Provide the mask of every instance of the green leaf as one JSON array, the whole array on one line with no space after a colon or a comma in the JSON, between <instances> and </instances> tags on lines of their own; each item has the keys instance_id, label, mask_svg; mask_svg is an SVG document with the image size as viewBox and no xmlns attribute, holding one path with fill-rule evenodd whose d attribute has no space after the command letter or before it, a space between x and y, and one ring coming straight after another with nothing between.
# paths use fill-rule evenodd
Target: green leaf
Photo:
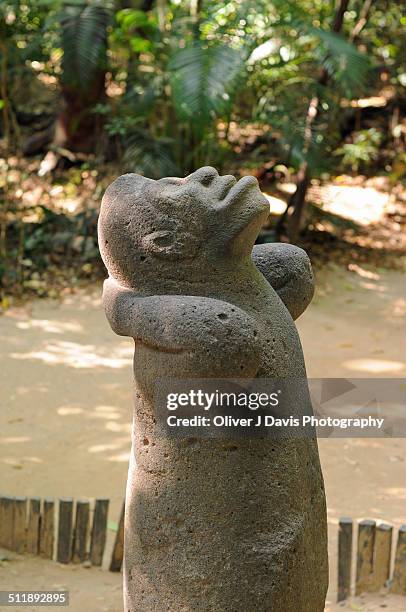
<instances>
[{"instance_id":1,"label":"green leaf","mask_svg":"<svg viewBox=\"0 0 406 612\"><path fill-rule=\"evenodd\" d=\"M152 46L151 41L146 39L139 36L133 36L130 40L130 45L133 51L137 53L147 52L150 51Z\"/></svg>"},{"instance_id":2,"label":"green leaf","mask_svg":"<svg viewBox=\"0 0 406 612\"><path fill-rule=\"evenodd\" d=\"M193 121L193 126L199 131L216 117L227 111L231 106L237 78L241 72L244 63L245 55L242 50L238 50L226 45L216 45L208 46L199 41L190 46L180 49L173 54L169 63L169 68L171 75L172 97L177 114L181 119Z\"/></svg>"},{"instance_id":3,"label":"green leaf","mask_svg":"<svg viewBox=\"0 0 406 612\"><path fill-rule=\"evenodd\" d=\"M359 52L355 46L340 35L317 28L311 26L307 26L307 30L322 42L322 47L318 51L322 53L321 59L326 69L335 82L343 88L346 94L350 95L364 85L371 66L368 56Z\"/></svg>"},{"instance_id":4,"label":"green leaf","mask_svg":"<svg viewBox=\"0 0 406 612\"><path fill-rule=\"evenodd\" d=\"M148 15L143 11L129 8L118 11L116 14L116 20L120 25L123 31L127 32L134 28L141 28L150 25L150 21Z\"/></svg>"},{"instance_id":5,"label":"green leaf","mask_svg":"<svg viewBox=\"0 0 406 612\"><path fill-rule=\"evenodd\" d=\"M97 3L84 6L66 6L60 15L62 34L63 60L62 62L63 74L64 83L79 83L83 88L87 88L104 62L107 46L107 29L110 22L110 11Z\"/></svg>"}]
</instances>

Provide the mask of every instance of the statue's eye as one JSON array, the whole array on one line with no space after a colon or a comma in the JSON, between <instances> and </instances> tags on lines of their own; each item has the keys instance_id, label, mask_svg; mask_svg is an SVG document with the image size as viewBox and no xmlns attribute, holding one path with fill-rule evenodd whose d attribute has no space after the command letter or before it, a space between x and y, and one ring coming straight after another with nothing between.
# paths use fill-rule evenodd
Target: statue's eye
<instances>
[{"instance_id":1,"label":"statue's eye","mask_svg":"<svg viewBox=\"0 0 406 612\"><path fill-rule=\"evenodd\" d=\"M173 238L171 233L167 232L156 232L153 241L157 246L169 246L172 242Z\"/></svg>"},{"instance_id":2,"label":"statue's eye","mask_svg":"<svg viewBox=\"0 0 406 612\"><path fill-rule=\"evenodd\" d=\"M143 238L143 244L149 251L154 252L160 252L168 248L168 247L172 247L175 241L174 233L168 230L157 230L159 231L154 231Z\"/></svg>"}]
</instances>

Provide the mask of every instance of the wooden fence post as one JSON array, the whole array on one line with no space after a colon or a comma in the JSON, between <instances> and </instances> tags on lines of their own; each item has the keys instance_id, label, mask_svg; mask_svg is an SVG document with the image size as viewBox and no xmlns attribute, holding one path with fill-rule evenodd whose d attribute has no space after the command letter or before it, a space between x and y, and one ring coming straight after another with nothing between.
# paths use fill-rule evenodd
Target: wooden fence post
<instances>
[{"instance_id":1,"label":"wooden fence post","mask_svg":"<svg viewBox=\"0 0 406 612\"><path fill-rule=\"evenodd\" d=\"M357 559L356 586L354 594L358 595L369 590L372 571L373 571L373 559L375 536L375 521L368 520L364 520L359 523L358 528Z\"/></svg>"},{"instance_id":2,"label":"wooden fence post","mask_svg":"<svg viewBox=\"0 0 406 612\"><path fill-rule=\"evenodd\" d=\"M0 513L1 517L0 528L0 546L5 548L11 550L13 546L14 518L14 498L9 496L4 496L0 498Z\"/></svg>"},{"instance_id":3,"label":"wooden fence post","mask_svg":"<svg viewBox=\"0 0 406 612\"><path fill-rule=\"evenodd\" d=\"M107 520L109 501L108 499L96 499L94 512L91 538L90 559L93 566L101 566L102 562L106 539Z\"/></svg>"},{"instance_id":4,"label":"wooden fence post","mask_svg":"<svg viewBox=\"0 0 406 612\"><path fill-rule=\"evenodd\" d=\"M80 563L85 561L87 556L87 545L89 525L89 521L90 505L88 501L78 500L76 504L76 515L74 533L72 563Z\"/></svg>"},{"instance_id":5,"label":"wooden fence post","mask_svg":"<svg viewBox=\"0 0 406 612\"><path fill-rule=\"evenodd\" d=\"M29 499L29 510L28 517L27 534L26 543L27 541L26 549L28 553L32 554L37 555L39 551L39 542L40 520L40 505L41 501L39 497L34 497Z\"/></svg>"},{"instance_id":6,"label":"wooden fence post","mask_svg":"<svg viewBox=\"0 0 406 612\"><path fill-rule=\"evenodd\" d=\"M109 570L113 572L119 572L121 569L123 559L124 543L124 524L125 506L125 502L123 502L117 531L113 550L110 565Z\"/></svg>"},{"instance_id":7,"label":"wooden fence post","mask_svg":"<svg viewBox=\"0 0 406 612\"><path fill-rule=\"evenodd\" d=\"M339 520L338 541L338 588L337 601L339 602L348 598L351 592L351 579L352 557L352 541L353 523L351 518L344 517Z\"/></svg>"},{"instance_id":8,"label":"wooden fence post","mask_svg":"<svg viewBox=\"0 0 406 612\"><path fill-rule=\"evenodd\" d=\"M48 498L44 499L43 510L40 525L40 537L39 548L40 556L50 559L53 559L54 540L54 529L55 525L54 516L54 500Z\"/></svg>"},{"instance_id":9,"label":"wooden fence post","mask_svg":"<svg viewBox=\"0 0 406 612\"><path fill-rule=\"evenodd\" d=\"M27 497L16 497L14 500L14 508L13 531L13 550L18 553L25 553L26 545L27 511Z\"/></svg>"},{"instance_id":10,"label":"wooden fence post","mask_svg":"<svg viewBox=\"0 0 406 612\"><path fill-rule=\"evenodd\" d=\"M58 540L57 545L57 561L60 563L68 564L71 558L72 544L72 527L73 505L73 500L70 498L61 498L59 502Z\"/></svg>"},{"instance_id":11,"label":"wooden fence post","mask_svg":"<svg viewBox=\"0 0 406 612\"><path fill-rule=\"evenodd\" d=\"M391 588L391 592L397 594L406 596L406 525L402 525L399 529L398 536L395 559L394 573Z\"/></svg>"},{"instance_id":12,"label":"wooden fence post","mask_svg":"<svg viewBox=\"0 0 406 612\"><path fill-rule=\"evenodd\" d=\"M371 592L377 592L383 587L384 587L390 576L390 569L392 545L392 526L385 523L382 523L376 526L374 551L373 570L368 591Z\"/></svg>"}]
</instances>

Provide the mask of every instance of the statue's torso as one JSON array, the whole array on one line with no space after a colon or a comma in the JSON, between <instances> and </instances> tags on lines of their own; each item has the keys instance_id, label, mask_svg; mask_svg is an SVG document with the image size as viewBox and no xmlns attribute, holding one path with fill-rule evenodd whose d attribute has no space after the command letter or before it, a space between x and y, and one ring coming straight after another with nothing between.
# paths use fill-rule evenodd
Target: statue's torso
<instances>
[{"instance_id":1,"label":"statue's torso","mask_svg":"<svg viewBox=\"0 0 406 612\"><path fill-rule=\"evenodd\" d=\"M159 612L167 605L169 610L232 612L321 612L325 585L320 585L319 593L314 593L313 572L325 573L325 525L308 525L324 511L324 492L316 444L313 440L223 439L211 440L194 435L189 439L155 437L153 394L158 378L199 378L198 361L192 354L169 354L136 344L134 362L136 393L132 467L129 476L129 528L133 539L127 543L127 588L133 593L132 600L140 599L140 611L154 608ZM234 304L256 320L261 344L261 364L257 376L261 378L305 377L305 368L299 337L289 312L265 279L261 276L234 284L218 286L216 291L205 291L205 296ZM303 570L296 572L294 565L307 555L308 575L303 585ZM186 593L183 602L172 603L171 591ZM291 575L290 587L282 593L278 585L286 584L285 573ZM246 569L246 583L240 583L242 565ZM222 350L218 346L218 359L222 360ZM296 583L296 575L301 575L301 583Z\"/></svg>"}]
</instances>

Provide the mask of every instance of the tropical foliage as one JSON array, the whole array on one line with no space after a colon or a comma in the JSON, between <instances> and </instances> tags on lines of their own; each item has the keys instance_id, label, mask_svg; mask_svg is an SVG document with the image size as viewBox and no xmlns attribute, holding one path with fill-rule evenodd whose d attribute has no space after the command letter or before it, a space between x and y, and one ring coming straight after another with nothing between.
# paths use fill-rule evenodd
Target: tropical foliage
<instances>
[{"instance_id":1,"label":"tropical foliage","mask_svg":"<svg viewBox=\"0 0 406 612\"><path fill-rule=\"evenodd\" d=\"M289 205L296 213L295 227L286 229L294 240L303 224L302 211L310 179L333 171L341 164L344 169L365 170L379 158L380 147L390 152L393 139L399 140L399 115L406 102L402 88L406 81L402 59L405 55L404 26L400 3L383 0L294 1L290 0L231 0L224 2L209 0L6 0L0 4L0 99L2 143L10 151L40 152L47 149L97 154L99 160L118 160L123 167L154 177L170 174L184 174L207 162L222 169L240 160L249 165L281 166L297 176L297 189ZM49 126L35 124L37 97L27 100L33 82L52 83L60 97L50 113ZM384 110L367 103L360 106L356 101L384 95ZM31 122L36 132L27 142L24 125ZM398 147L393 147L387 163L399 162ZM376 111L378 122L373 126L363 117ZM54 167L52 163L44 166L43 173ZM241 138L251 131L256 137ZM286 215L279 226L282 231Z\"/></svg>"}]
</instances>

